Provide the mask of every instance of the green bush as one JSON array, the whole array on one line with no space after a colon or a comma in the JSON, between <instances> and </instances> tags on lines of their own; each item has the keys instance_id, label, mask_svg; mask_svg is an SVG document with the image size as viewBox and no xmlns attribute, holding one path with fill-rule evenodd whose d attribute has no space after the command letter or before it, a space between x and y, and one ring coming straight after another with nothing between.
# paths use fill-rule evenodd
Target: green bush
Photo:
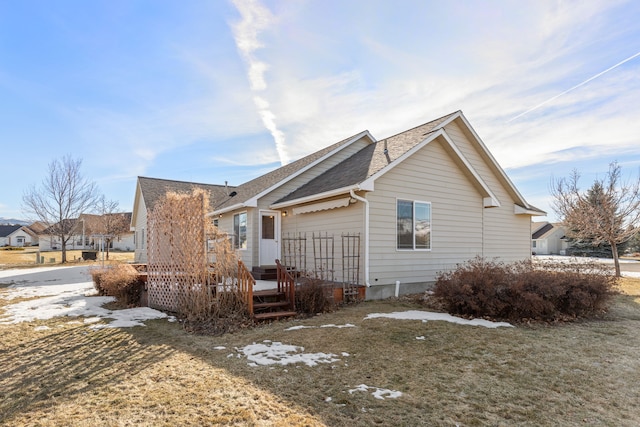
<instances>
[{"instance_id":1,"label":"green bush","mask_svg":"<svg viewBox=\"0 0 640 427\"><path fill-rule=\"evenodd\" d=\"M455 314L518 321L532 319L549 321L562 319L591 316L603 311L615 289L616 279L609 266L599 263L571 263L535 264L529 261L509 264L486 260L480 257L476 258L458 266L456 270L439 274L434 290L434 296L441 299L449 312Z\"/></svg>"}]
</instances>

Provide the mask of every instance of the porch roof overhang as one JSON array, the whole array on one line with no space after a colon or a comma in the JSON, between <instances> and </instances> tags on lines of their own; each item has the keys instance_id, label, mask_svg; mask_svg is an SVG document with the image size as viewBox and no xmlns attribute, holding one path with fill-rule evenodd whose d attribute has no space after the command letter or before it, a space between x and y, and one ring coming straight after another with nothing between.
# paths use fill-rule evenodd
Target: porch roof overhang
<instances>
[{"instance_id":1,"label":"porch roof overhang","mask_svg":"<svg viewBox=\"0 0 640 427\"><path fill-rule=\"evenodd\" d=\"M366 190L365 188L361 188L361 186L356 184L357 185L352 185L309 196L283 202L277 203L270 205L270 209L282 209L287 208L293 206L305 204L342 195L349 194L351 190L357 191Z\"/></svg>"}]
</instances>

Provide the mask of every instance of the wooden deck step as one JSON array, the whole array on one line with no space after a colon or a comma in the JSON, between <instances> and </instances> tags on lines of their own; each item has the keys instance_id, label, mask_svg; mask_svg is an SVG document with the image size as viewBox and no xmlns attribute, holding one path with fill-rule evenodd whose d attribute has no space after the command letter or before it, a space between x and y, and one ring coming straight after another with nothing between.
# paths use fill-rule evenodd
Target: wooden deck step
<instances>
[{"instance_id":1,"label":"wooden deck step","mask_svg":"<svg viewBox=\"0 0 640 427\"><path fill-rule=\"evenodd\" d=\"M254 315L254 319L257 320L274 320L286 317L293 317L297 315L297 312L293 311L281 311L277 312L268 312L256 314Z\"/></svg>"},{"instance_id":2,"label":"wooden deck step","mask_svg":"<svg viewBox=\"0 0 640 427\"><path fill-rule=\"evenodd\" d=\"M277 301L275 302L257 302L253 304L254 309L264 309L281 307L285 307L289 305L289 301Z\"/></svg>"},{"instance_id":3,"label":"wooden deck step","mask_svg":"<svg viewBox=\"0 0 640 427\"><path fill-rule=\"evenodd\" d=\"M254 298L273 297L280 297L284 296L284 293L282 292L277 291L277 289L266 289L268 290L263 290L253 291L253 294Z\"/></svg>"}]
</instances>

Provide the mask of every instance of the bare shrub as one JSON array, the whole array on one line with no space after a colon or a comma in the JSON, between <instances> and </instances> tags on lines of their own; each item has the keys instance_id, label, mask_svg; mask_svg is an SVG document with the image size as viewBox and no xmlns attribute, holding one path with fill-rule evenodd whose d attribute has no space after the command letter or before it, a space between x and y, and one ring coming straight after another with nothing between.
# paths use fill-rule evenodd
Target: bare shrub
<instances>
[{"instance_id":1,"label":"bare shrub","mask_svg":"<svg viewBox=\"0 0 640 427\"><path fill-rule=\"evenodd\" d=\"M533 319L549 321L567 318L584 317L595 315L605 309L616 284L616 278L611 268L599 263L578 263L534 264L529 261L507 264L486 260L480 257L476 257L451 272L441 273L438 278L434 290L434 295L442 300L450 313L515 321Z\"/></svg>"},{"instance_id":2,"label":"bare shrub","mask_svg":"<svg viewBox=\"0 0 640 427\"><path fill-rule=\"evenodd\" d=\"M302 278L299 285L296 287L295 300L296 311L310 315L332 311L334 307L332 294L333 290L332 286L328 285L325 280L308 278Z\"/></svg>"},{"instance_id":3,"label":"bare shrub","mask_svg":"<svg viewBox=\"0 0 640 427\"><path fill-rule=\"evenodd\" d=\"M118 264L104 268L91 269L91 274L94 282L94 286L100 295L114 296L120 302L128 306L138 306L140 302L140 297L142 289L144 285L139 279L138 273L135 268L127 264Z\"/></svg>"}]
</instances>

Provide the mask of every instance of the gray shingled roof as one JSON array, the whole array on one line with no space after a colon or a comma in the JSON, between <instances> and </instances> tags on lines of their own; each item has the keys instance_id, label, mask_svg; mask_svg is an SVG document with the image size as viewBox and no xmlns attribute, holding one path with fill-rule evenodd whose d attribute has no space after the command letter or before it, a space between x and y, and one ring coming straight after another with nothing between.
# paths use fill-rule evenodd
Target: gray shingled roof
<instances>
[{"instance_id":1,"label":"gray shingled roof","mask_svg":"<svg viewBox=\"0 0 640 427\"><path fill-rule=\"evenodd\" d=\"M6 237L10 234L19 229L23 226L20 225L0 225L0 237Z\"/></svg>"},{"instance_id":2,"label":"gray shingled roof","mask_svg":"<svg viewBox=\"0 0 640 427\"><path fill-rule=\"evenodd\" d=\"M228 198L215 206L215 209L220 209L240 203L245 202L271 187L293 175L305 167L318 160L332 151L344 145L358 134L356 134L295 161L258 177L239 186L233 189L238 194L232 198Z\"/></svg>"},{"instance_id":3,"label":"gray shingled roof","mask_svg":"<svg viewBox=\"0 0 640 427\"><path fill-rule=\"evenodd\" d=\"M163 179L144 177L138 177L138 181L140 185L141 191L147 208L153 208L159 199L163 197L168 192L185 193L189 193L194 189L202 189L210 193L210 203L212 210L215 205L223 202L229 198L228 193L234 191L236 187L221 185L215 185Z\"/></svg>"},{"instance_id":4,"label":"gray shingled roof","mask_svg":"<svg viewBox=\"0 0 640 427\"><path fill-rule=\"evenodd\" d=\"M455 112L445 116L379 141L364 148L355 154L276 202L280 203L318 194L345 187L355 185L362 182L395 161L418 144L426 139L429 134L440 129L440 125L459 112Z\"/></svg>"}]
</instances>

